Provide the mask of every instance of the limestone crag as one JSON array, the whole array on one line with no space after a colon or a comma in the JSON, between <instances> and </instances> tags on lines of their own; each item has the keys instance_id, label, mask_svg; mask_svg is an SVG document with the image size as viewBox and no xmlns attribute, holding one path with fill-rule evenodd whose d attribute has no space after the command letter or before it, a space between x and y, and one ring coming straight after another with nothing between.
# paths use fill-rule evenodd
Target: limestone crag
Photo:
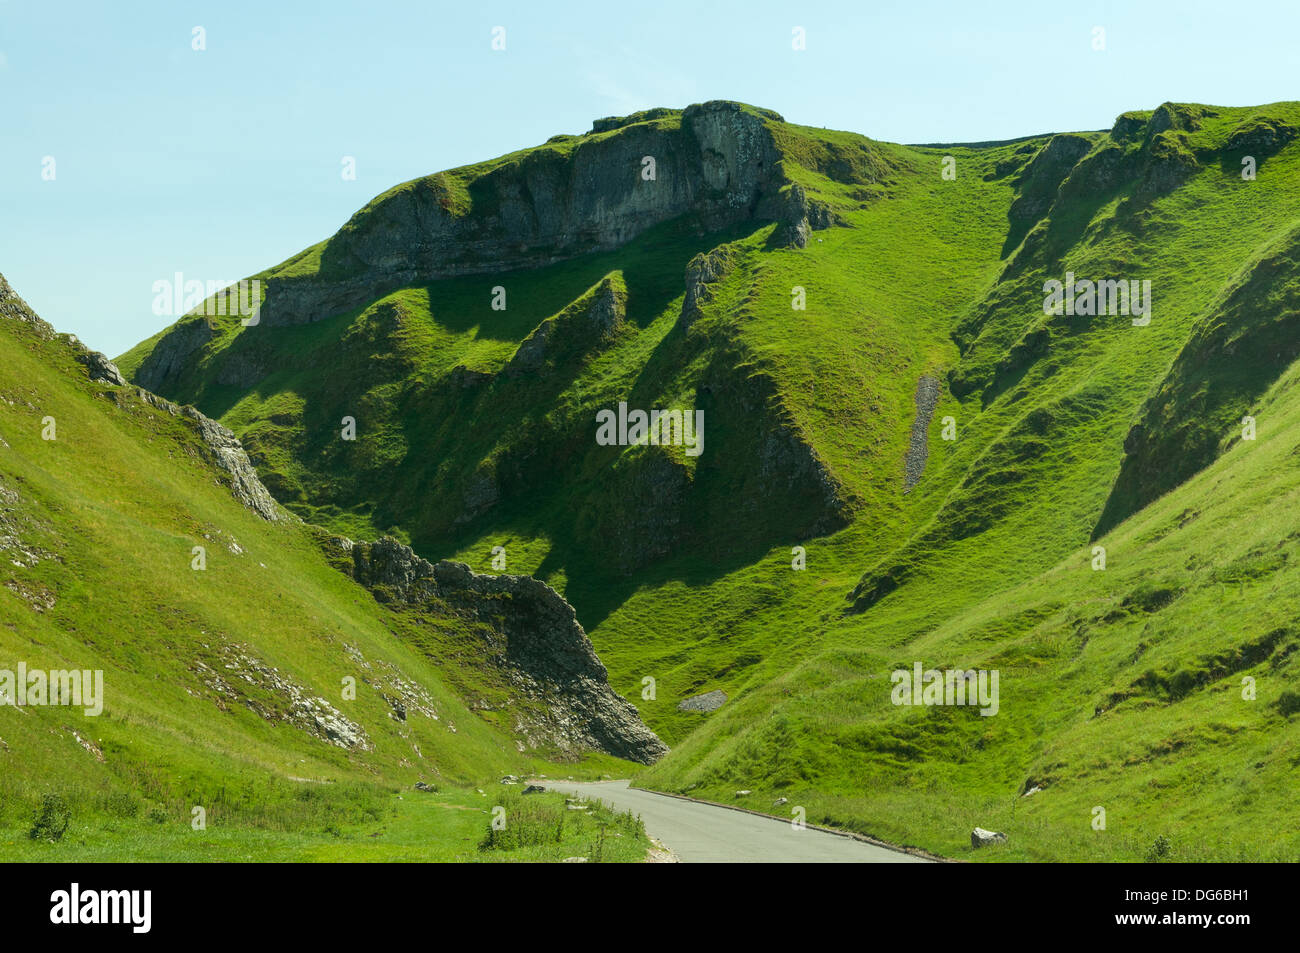
<instances>
[{"instance_id":1,"label":"limestone crag","mask_svg":"<svg viewBox=\"0 0 1300 953\"><path fill-rule=\"evenodd\" d=\"M516 690L538 704L515 729L535 746L550 744L572 753L584 750L597 750L642 763L652 763L669 750L642 721L635 708L609 686L607 672L571 607L551 586L529 576L476 574L463 564L446 561L432 564L389 536L369 544L333 537L330 545L351 557L345 565L350 575L385 603L419 605L437 602L471 622L484 634L486 654Z\"/></svg>"}]
</instances>

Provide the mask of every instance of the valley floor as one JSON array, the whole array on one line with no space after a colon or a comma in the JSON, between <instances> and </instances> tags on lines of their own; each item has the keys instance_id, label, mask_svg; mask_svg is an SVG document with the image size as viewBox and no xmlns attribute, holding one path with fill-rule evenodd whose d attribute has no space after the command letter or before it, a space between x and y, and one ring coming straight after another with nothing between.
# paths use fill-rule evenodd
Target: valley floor
<instances>
[{"instance_id":1,"label":"valley floor","mask_svg":"<svg viewBox=\"0 0 1300 953\"><path fill-rule=\"evenodd\" d=\"M585 810L569 810L561 797L548 793L523 797L515 787L498 790L409 791L392 797L392 803L379 819L353 825L328 825L319 830L274 830L232 827L194 831L187 825L157 822L148 818L128 818L111 824L72 825L61 840L53 843L29 838L26 829L0 829L0 860L36 862L549 862L581 857L583 861L642 862L651 846L633 816L615 815L596 804ZM506 826L492 844L488 836L494 809L505 809Z\"/></svg>"}]
</instances>

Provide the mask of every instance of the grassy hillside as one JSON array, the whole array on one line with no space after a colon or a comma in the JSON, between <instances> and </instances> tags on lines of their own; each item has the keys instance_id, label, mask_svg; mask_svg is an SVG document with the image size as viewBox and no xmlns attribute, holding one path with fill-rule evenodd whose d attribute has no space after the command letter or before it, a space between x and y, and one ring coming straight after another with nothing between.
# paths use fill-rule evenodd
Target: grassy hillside
<instances>
[{"instance_id":1,"label":"grassy hillside","mask_svg":"<svg viewBox=\"0 0 1300 953\"><path fill-rule=\"evenodd\" d=\"M576 820L549 796L520 808L519 829L547 829L544 841L502 844L480 851L492 808L508 795L497 780L505 773L611 771L614 759L598 755L560 768L518 750L514 737L466 708L464 693L488 690L489 675L460 649L453 688L443 672L438 630L392 612L325 561L314 529L294 520L268 521L235 500L226 474L213 466L192 420L142 399L137 390L88 379L79 348L34 319L6 313L0 323L0 544L6 555L0 596L0 668L103 670L103 712L93 716L76 707L0 705L0 859L508 859L586 855L602 826L620 834L605 859L639 859L645 839L639 830L604 814ZM192 829L195 806L205 811L206 830ZM205 568L195 569L195 546L204 547ZM430 794L412 789L418 780L438 789Z\"/></svg>"},{"instance_id":2,"label":"grassy hillside","mask_svg":"<svg viewBox=\"0 0 1300 953\"><path fill-rule=\"evenodd\" d=\"M780 159L786 216L757 214L718 233L687 213L611 249L522 270L448 278L377 294L365 305L291 327L216 326L173 378L167 395L192 402L238 431L277 499L306 517L355 536L391 531L429 557L455 557L488 572L495 547L505 547L509 569L548 580L575 606L619 689L675 750L643 777L644 784L730 801L739 788L806 806L811 817L948 854L986 859L1297 859L1285 811L1296 764L1287 498L1293 491L1294 232L1300 225L1300 104L1238 109L1172 104L1120 117L1110 132L1067 134L973 147L904 147L763 118ZM997 668L1002 678L1000 713L890 705L890 673L919 661L927 668ZM705 410L705 453L691 458L676 447L599 447L594 415L618 403ZM1045 314L1045 284L1065 277L1151 282L1150 323L1126 315ZM904 472L922 379L941 382L924 436L925 472L909 491ZM677 709L681 699L719 688L730 700L710 715ZM973 853L967 839L973 825L1008 831L1007 847ZM592 136L647 135L673 119L661 115ZM159 346L155 339L122 358L129 373ZM470 196L484 170L455 170ZM1254 441L1237 440L1244 415L1259 423ZM309 251L280 270L314 273ZM338 439L343 417L356 418L357 440ZM492 310L492 287L507 289L507 310ZM1256 679L1255 701L1240 698L1243 677ZM1106 547L1106 569L1093 570L1093 545ZM1093 830L1093 807L1106 809L1106 831ZM806 570L792 569L793 547L806 549ZM793 241L800 209L810 229Z\"/></svg>"}]
</instances>

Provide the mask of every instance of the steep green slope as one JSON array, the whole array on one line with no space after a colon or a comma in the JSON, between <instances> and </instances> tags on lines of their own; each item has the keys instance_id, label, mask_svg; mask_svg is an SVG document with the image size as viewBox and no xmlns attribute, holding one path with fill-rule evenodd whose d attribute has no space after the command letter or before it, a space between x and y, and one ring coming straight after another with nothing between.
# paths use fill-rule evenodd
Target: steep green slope
<instances>
[{"instance_id":1,"label":"steep green slope","mask_svg":"<svg viewBox=\"0 0 1300 953\"><path fill-rule=\"evenodd\" d=\"M1177 485L1214 460L1293 358L1293 233L1300 221L1300 105L1239 109L1171 104L1119 117L1113 129L966 147L904 147L787 123L765 111L719 103L598 124L589 135L397 188L366 207L337 237L268 273L263 324L191 318L123 358L136 377L218 415L240 434L277 499L314 520L357 536L391 531L428 556L453 556L487 572L495 556L556 586L576 608L620 690L674 749L646 782L730 800L738 788L788 797L835 822L945 852L965 851L969 829L1033 817L996 856L1143 858L1159 822L1185 857L1294 856L1294 842L1260 843L1251 831L1281 811L1282 761L1255 756L1289 736L1276 694L1235 712L1240 739L1190 727L1210 709L1161 697L1165 682L1217 685L1245 671L1285 679L1289 641L1259 616L1250 632L1226 623L1135 631L1215 596L1168 598L1202 584L1193 569L1222 566L1220 523L1248 501L1233 499L1186 536L1187 553L1147 547L1141 525L1199 484ZM999 667L1005 694L999 716L889 705L891 671L924 666ZM696 458L675 447L598 445L595 415L623 400L633 407L704 410L706 450ZM1149 314L1046 313L1048 281L1150 281ZM1084 757L1095 738L1078 721L1139 684L1160 703L1120 703L1105 758ZM1272 765L1259 782L1234 780L1212 768L1221 755ZM637 175L641 154L674 155L653 199ZM1092 837L1089 809L1116 805L1124 836ZM710 715L677 707L686 697L720 688L730 699ZM1209 820L1198 805L1235 805L1240 797L1260 809ZM1105 532L1110 568L1092 572L1088 547ZM1240 553L1243 580L1274 565ZM1016 797L1031 779L1047 787L1024 805ZM446 234L475 239L466 251L447 251ZM356 418L357 440L341 440L343 417ZM649 208L644 230L628 233L627 222ZM1210 514L1200 498L1176 510ZM521 221L519 248L501 241Z\"/></svg>"},{"instance_id":2,"label":"steep green slope","mask_svg":"<svg viewBox=\"0 0 1300 953\"><path fill-rule=\"evenodd\" d=\"M112 365L40 322L0 278L0 546L6 556L0 598L0 670L102 672L103 693L95 707L41 704L35 693L18 706L18 686L7 683L0 711L0 857L38 859L345 857L359 838L372 856L478 857L490 802L472 791L508 771L548 770L532 751L526 757L510 722L494 726L468 707L465 699L512 697L499 688L474 628L443 604L426 604L418 619L388 609L321 556L321 532L271 509L240 504L248 489L221 461L238 450L214 443L212 423L132 387L114 385ZM574 822L565 841L519 857L584 853L598 825ZM417 780L446 790L441 795L410 791ZM470 808L474 824L450 823L450 816ZM589 769L607 769L614 759L592 755ZM195 807L203 807L206 830L192 829ZM441 667L453 658L457 669L450 680ZM390 824L406 838L386 839Z\"/></svg>"}]
</instances>

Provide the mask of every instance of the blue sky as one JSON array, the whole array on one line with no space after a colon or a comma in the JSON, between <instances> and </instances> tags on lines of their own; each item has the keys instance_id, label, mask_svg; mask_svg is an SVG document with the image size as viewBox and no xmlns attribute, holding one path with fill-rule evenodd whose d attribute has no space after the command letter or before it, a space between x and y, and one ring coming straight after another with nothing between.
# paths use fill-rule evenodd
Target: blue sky
<instances>
[{"instance_id":1,"label":"blue sky","mask_svg":"<svg viewBox=\"0 0 1300 953\"><path fill-rule=\"evenodd\" d=\"M201 280L244 277L330 235L369 198L400 181L540 143L556 132L584 133L596 117L725 97L771 108L793 121L905 142L987 140L1051 131L1107 128L1118 113L1171 100L1243 106L1297 98L1299 3L1285 2L936 2L581 2L564 3L186 2L0 2L0 271L45 319L114 356L171 322L152 313L153 283L179 272ZM356 159L355 181L340 176L344 155ZM490 48L495 26L505 26L505 51ZM806 50L791 49L795 26L806 30ZM1105 29L1105 50L1093 50L1094 27ZM203 27L206 49L193 50L194 27ZM42 178L46 156L54 158L54 179Z\"/></svg>"}]
</instances>

